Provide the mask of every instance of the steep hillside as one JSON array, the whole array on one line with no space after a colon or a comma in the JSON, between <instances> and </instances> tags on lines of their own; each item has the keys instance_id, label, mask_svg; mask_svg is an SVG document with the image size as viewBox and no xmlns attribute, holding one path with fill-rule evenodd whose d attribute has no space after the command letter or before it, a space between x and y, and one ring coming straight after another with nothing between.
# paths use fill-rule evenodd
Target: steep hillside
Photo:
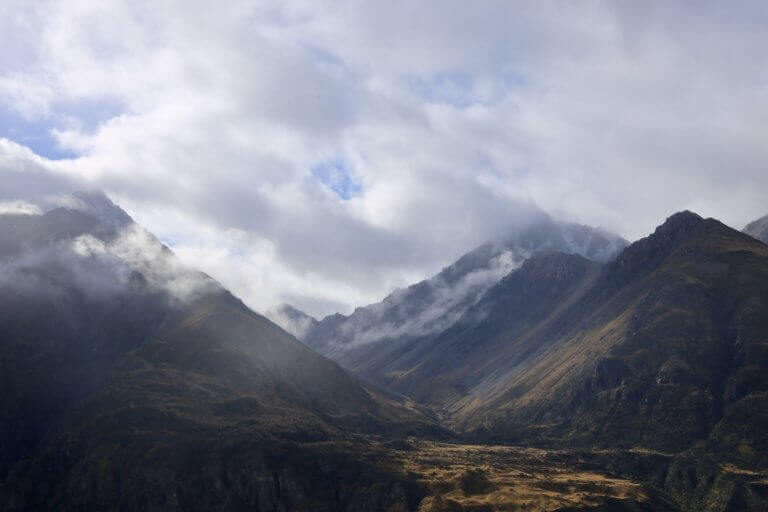
<instances>
[{"instance_id":1,"label":"steep hillside","mask_svg":"<svg viewBox=\"0 0 768 512\"><path fill-rule=\"evenodd\" d=\"M380 344L378 353L371 358L367 346L351 350L344 360L363 375L381 385L412 397L418 401L427 403L440 410L450 408L469 394L475 395L485 388L488 394L505 382L505 375L517 364L524 363L533 348L524 346L524 340L535 334L537 325L553 316L553 305L565 300L580 289L594 274L599 265L579 256L554 253L533 257L491 289L450 328L433 336L404 338ZM521 341L517 344L507 344L508 337L518 337Z\"/></svg>"},{"instance_id":2,"label":"steep hillside","mask_svg":"<svg viewBox=\"0 0 768 512\"><path fill-rule=\"evenodd\" d=\"M547 443L566 446L638 448L677 453L703 443L736 463L768 465L768 371L768 344L768 246L714 220L683 212L673 215L650 236L627 247L616 259L603 265L573 254L553 253L535 255L488 290L464 310L449 328L434 334L395 337L375 344L361 343L331 355L364 378L432 407L461 432L470 432L482 439Z\"/></svg>"},{"instance_id":3,"label":"steep hillside","mask_svg":"<svg viewBox=\"0 0 768 512\"><path fill-rule=\"evenodd\" d=\"M346 439L353 435L399 435L431 428L425 418L365 389L336 364L318 355L269 320L253 312L207 276L182 267L170 251L132 222L114 223L115 215L60 208L41 216L0 216L4 255L0 275L0 510L99 510L103 509L204 510L229 502L228 509L384 510L392 504L417 499L404 482L373 466L362 466L348 455L327 453L328 466L312 472L308 467L316 456L300 443ZM392 485L401 490L388 498Z\"/></svg>"},{"instance_id":4,"label":"steep hillside","mask_svg":"<svg viewBox=\"0 0 768 512\"><path fill-rule=\"evenodd\" d=\"M350 316L332 315L311 326L301 338L309 346L368 379L380 382L382 367L389 366L392 359L402 357L404 353L422 350L419 340L432 338L451 328L462 316L480 300L485 292L527 259L537 254L558 251L581 255L597 261L608 261L628 243L619 237L602 230L580 225L557 222L543 214L536 221L502 239L487 243L468 253L433 277L391 294L380 303L357 309Z\"/></svg>"},{"instance_id":5,"label":"steep hillside","mask_svg":"<svg viewBox=\"0 0 768 512\"><path fill-rule=\"evenodd\" d=\"M533 348L521 363L512 367L491 394L480 386L451 407L464 427L493 436L566 440L570 443L680 451L704 442L734 461L766 465L768 378L768 346L764 337L768 329L768 247L717 222L686 212L671 217L650 236L628 247L615 261L608 264L585 290L578 290L552 305L563 308L538 326ZM517 346L527 339L503 329L498 336L505 344ZM511 293L522 293L524 288L512 287ZM471 333L463 342L473 344Z\"/></svg>"},{"instance_id":6,"label":"steep hillside","mask_svg":"<svg viewBox=\"0 0 768 512\"><path fill-rule=\"evenodd\" d=\"M611 262L600 264L576 255L554 253L534 255L488 290L448 328L436 334L395 338L346 350L338 361L379 385L404 394L437 410L446 423L478 440L567 448L581 447L603 465L622 475L645 481L671 495L684 510L763 510L768 504L768 488L763 477L768 458L768 246L713 219L704 219L688 211L673 215L650 236L629 246Z\"/></svg>"},{"instance_id":7,"label":"steep hillside","mask_svg":"<svg viewBox=\"0 0 768 512\"><path fill-rule=\"evenodd\" d=\"M101 195L86 195L77 202L41 215L2 215L0 223L0 510L262 510L266 511L613 510L758 511L768 506L768 372L768 245L687 211L673 216L648 237L628 247L613 261L603 263L537 246L515 270L450 305L452 320L438 329L427 329L345 347L344 360L366 379L364 384L264 317L253 312L211 278L182 266L170 251ZM395 323L434 308L434 279L407 291L405 300L384 308ZM439 279L464 289L469 277L500 254L488 245L444 270ZM285 306L277 312L299 325L319 328L317 321ZM450 435L434 424L433 413L455 432ZM523 447L486 445L495 441L528 445ZM482 444L458 444L459 436Z\"/></svg>"}]
</instances>

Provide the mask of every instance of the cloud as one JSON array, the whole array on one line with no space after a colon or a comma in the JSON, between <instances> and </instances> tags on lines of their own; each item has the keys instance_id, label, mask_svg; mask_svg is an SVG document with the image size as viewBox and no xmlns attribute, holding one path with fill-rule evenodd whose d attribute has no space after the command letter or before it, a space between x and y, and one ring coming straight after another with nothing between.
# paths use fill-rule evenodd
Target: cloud
<instances>
[{"instance_id":1,"label":"cloud","mask_svg":"<svg viewBox=\"0 0 768 512\"><path fill-rule=\"evenodd\" d=\"M12 214L13 215L41 215L42 211L38 205L24 201L17 200L15 201L0 201L0 215Z\"/></svg>"},{"instance_id":2,"label":"cloud","mask_svg":"<svg viewBox=\"0 0 768 512\"><path fill-rule=\"evenodd\" d=\"M104 299L139 291L165 295L171 302L187 302L219 290L219 285L209 277L185 266L158 241L139 226L132 224L122 229L117 236L104 238L88 234L32 247L27 247L0 262L0 283L28 294L62 294L73 289L93 299Z\"/></svg>"},{"instance_id":3,"label":"cloud","mask_svg":"<svg viewBox=\"0 0 768 512\"><path fill-rule=\"evenodd\" d=\"M763 29L768 9L762 2L675 4L664 2L624 3L510 2L308 2L234 1L219 9L204 1L133 2L72 0L52 3L11 1L0 8L0 106L13 113L12 126L32 126L57 142L51 157L78 156L50 161L0 139L0 163L4 180L0 200L35 202L75 188L102 188L161 239L173 240L181 259L215 276L260 311L285 300L318 315L378 300L388 292L433 273L479 243L508 231L537 205L563 219L608 227L631 239L647 234L668 214L686 207L740 226L768 210L768 149L765 132L768 37ZM40 152L53 151L49 145L27 143ZM0 135L14 138L2 123Z\"/></svg>"},{"instance_id":4,"label":"cloud","mask_svg":"<svg viewBox=\"0 0 768 512\"><path fill-rule=\"evenodd\" d=\"M44 209L55 205L55 198L86 186L86 182L76 175L57 171L55 163L37 155L27 148L7 139L0 138L0 173L2 173L2 187L0 187L0 201L7 202L23 201L34 204Z\"/></svg>"},{"instance_id":5,"label":"cloud","mask_svg":"<svg viewBox=\"0 0 768 512\"><path fill-rule=\"evenodd\" d=\"M307 316L298 311L294 310L290 305L282 304L265 312L265 316L280 326L298 339L303 339L305 335L313 326L318 321L312 317Z\"/></svg>"},{"instance_id":6,"label":"cloud","mask_svg":"<svg viewBox=\"0 0 768 512\"><path fill-rule=\"evenodd\" d=\"M396 290L382 302L369 306L361 315L349 317L349 321L341 325L339 330L343 339L330 340L335 348L347 348L388 339L396 339L406 336L424 336L440 333L457 322L482 297L484 292L512 270L520 267L531 254L525 250L517 248L513 250L502 250L486 264L464 275L452 283L438 274L425 283L418 284L418 289L409 288ZM274 315L276 323L296 329L295 335L301 339L311 325L308 321L303 325L282 315Z\"/></svg>"}]
</instances>

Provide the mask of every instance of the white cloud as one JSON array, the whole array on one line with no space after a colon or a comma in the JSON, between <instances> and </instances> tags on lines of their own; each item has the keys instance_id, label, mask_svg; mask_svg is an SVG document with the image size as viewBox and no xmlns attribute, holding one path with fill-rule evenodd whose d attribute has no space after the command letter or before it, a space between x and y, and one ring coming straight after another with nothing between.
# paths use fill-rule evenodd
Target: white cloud
<instances>
[{"instance_id":1,"label":"white cloud","mask_svg":"<svg viewBox=\"0 0 768 512\"><path fill-rule=\"evenodd\" d=\"M217 289L215 282L203 274L186 267L171 253L166 250L161 243L139 226L132 224L122 229L116 238L107 242L87 234L74 239L71 245L72 250L79 258L78 263L86 269L90 269L95 265L109 275L102 281L113 282L124 285L129 283L135 273L140 273L150 287L160 291L167 291L172 298L181 301L188 301Z\"/></svg>"},{"instance_id":2,"label":"white cloud","mask_svg":"<svg viewBox=\"0 0 768 512\"><path fill-rule=\"evenodd\" d=\"M141 228L136 226L131 226L123 230L114 240L106 241L90 235L83 235L73 240L58 241L40 247L26 248L13 258L0 262L0 285L8 286L26 294L59 294L72 287L92 298L104 300L138 291L155 293L171 303L181 303L191 301L208 293L220 290L216 282L203 274L186 267Z\"/></svg>"},{"instance_id":3,"label":"white cloud","mask_svg":"<svg viewBox=\"0 0 768 512\"><path fill-rule=\"evenodd\" d=\"M20 200L16 200L14 201L0 201L0 215L12 214L19 215L41 215L42 211L39 205Z\"/></svg>"},{"instance_id":4,"label":"white cloud","mask_svg":"<svg viewBox=\"0 0 768 512\"><path fill-rule=\"evenodd\" d=\"M285 300L317 315L380 299L386 292L434 272L470 248L504 230L526 211L529 200L569 220L606 226L631 239L645 234L672 211L689 208L739 226L768 211L768 146L763 126L768 110L768 37L763 29L768 10L764 3L673 5L666 3L475 2L233 1L223 6L201 1L10 2L0 9L0 105L25 119L47 124L59 143L81 157L50 163L0 139L0 166L19 183L0 190L0 201L38 200L76 185L102 188L159 237L178 240L174 248L186 262L201 267L261 310ZM322 182L311 170L328 162L341 162L355 185L355 193L336 195L344 176ZM120 107L96 112L97 103Z\"/></svg>"}]
</instances>

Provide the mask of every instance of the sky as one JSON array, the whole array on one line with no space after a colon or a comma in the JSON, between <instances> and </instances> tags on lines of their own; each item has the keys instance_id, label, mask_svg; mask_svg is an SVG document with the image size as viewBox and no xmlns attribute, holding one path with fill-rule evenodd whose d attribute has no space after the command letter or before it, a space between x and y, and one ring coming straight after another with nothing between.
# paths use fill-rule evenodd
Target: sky
<instances>
[{"instance_id":1,"label":"sky","mask_svg":"<svg viewBox=\"0 0 768 512\"><path fill-rule=\"evenodd\" d=\"M585 2L272 0L213 2L193 1L0 0L0 211L35 208L37 203L77 189L101 189L176 252L183 261L214 276L259 312L284 301L319 316L378 301L387 293L432 274L484 241L502 235L539 207L559 219L605 227L631 240L645 236L674 211L689 209L739 228L768 211L768 4L759 1Z\"/></svg>"}]
</instances>

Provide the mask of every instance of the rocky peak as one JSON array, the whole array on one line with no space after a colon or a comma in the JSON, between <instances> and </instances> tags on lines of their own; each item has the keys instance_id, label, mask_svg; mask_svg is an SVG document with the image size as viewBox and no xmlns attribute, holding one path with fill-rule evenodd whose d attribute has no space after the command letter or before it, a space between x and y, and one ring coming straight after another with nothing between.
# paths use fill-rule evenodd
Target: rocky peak
<instances>
[{"instance_id":1,"label":"rocky peak","mask_svg":"<svg viewBox=\"0 0 768 512\"><path fill-rule=\"evenodd\" d=\"M704 220L701 216L688 210L684 210L676 213L667 218L665 222L656 228L652 236L657 238L662 237L674 237L687 234L693 229L699 226Z\"/></svg>"},{"instance_id":2,"label":"rocky peak","mask_svg":"<svg viewBox=\"0 0 768 512\"><path fill-rule=\"evenodd\" d=\"M66 202L65 206L88 214L97 219L102 226L114 229L122 228L133 223L133 219L121 208L112 202L106 194L99 190L93 190L89 191L79 191L72 193Z\"/></svg>"},{"instance_id":3,"label":"rocky peak","mask_svg":"<svg viewBox=\"0 0 768 512\"><path fill-rule=\"evenodd\" d=\"M612 264L615 273L627 277L644 272L655 267L668 256L677 247L686 240L691 233L705 222L701 216L687 210L676 213L667 218L665 222L656 228L652 234L628 246L615 260Z\"/></svg>"},{"instance_id":4,"label":"rocky peak","mask_svg":"<svg viewBox=\"0 0 768 512\"><path fill-rule=\"evenodd\" d=\"M764 243L768 244L768 215L766 215L750 223L743 229L743 233L744 233L763 242Z\"/></svg>"}]
</instances>

